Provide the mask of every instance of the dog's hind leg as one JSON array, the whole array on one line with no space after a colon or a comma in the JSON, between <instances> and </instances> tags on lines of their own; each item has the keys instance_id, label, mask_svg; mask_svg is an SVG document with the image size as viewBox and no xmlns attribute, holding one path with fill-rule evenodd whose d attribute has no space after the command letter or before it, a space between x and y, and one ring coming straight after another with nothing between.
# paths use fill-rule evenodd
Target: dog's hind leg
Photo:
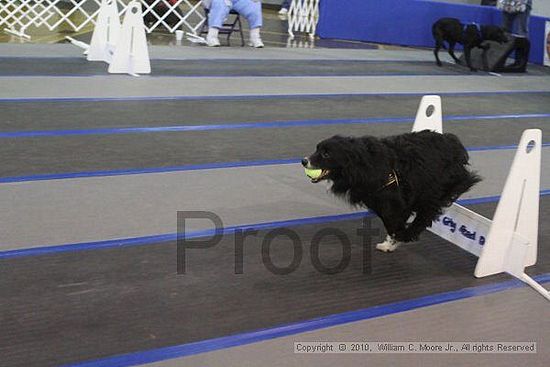
<instances>
[{"instance_id":1,"label":"dog's hind leg","mask_svg":"<svg viewBox=\"0 0 550 367\"><path fill-rule=\"evenodd\" d=\"M388 234L385 239L384 242L379 243L376 245L376 249L383 252L392 252L396 250L401 243Z\"/></svg>"},{"instance_id":2,"label":"dog's hind leg","mask_svg":"<svg viewBox=\"0 0 550 367\"><path fill-rule=\"evenodd\" d=\"M442 42L440 39L436 39L436 42L434 50L434 54L436 61L436 63L438 66L442 66L442 64L439 57L439 52L441 48L444 48L443 40Z\"/></svg>"},{"instance_id":3,"label":"dog's hind leg","mask_svg":"<svg viewBox=\"0 0 550 367\"><path fill-rule=\"evenodd\" d=\"M449 55L452 57L456 64L460 64L460 62L458 58L456 56L454 52L455 46L456 46L456 42L449 42L449 46L448 51Z\"/></svg>"},{"instance_id":4,"label":"dog's hind leg","mask_svg":"<svg viewBox=\"0 0 550 367\"><path fill-rule=\"evenodd\" d=\"M406 226L407 220L410 214L405 213L405 210L391 210L386 213L379 215L383 222L388 234L384 242L380 243L376 245L376 249L385 252L394 252L401 243L396 237L400 237L403 232L406 231ZM395 208L398 208L397 204Z\"/></svg>"},{"instance_id":5,"label":"dog's hind leg","mask_svg":"<svg viewBox=\"0 0 550 367\"><path fill-rule=\"evenodd\" d=\"M438 203L431 206L424 207L416 213L414 219L407 227L404 231L395 236L397 240L404 242L416 241L421 233L427 228L431 226L433 221L440 215L442 210Z\"/></svg>"}]
</instances>

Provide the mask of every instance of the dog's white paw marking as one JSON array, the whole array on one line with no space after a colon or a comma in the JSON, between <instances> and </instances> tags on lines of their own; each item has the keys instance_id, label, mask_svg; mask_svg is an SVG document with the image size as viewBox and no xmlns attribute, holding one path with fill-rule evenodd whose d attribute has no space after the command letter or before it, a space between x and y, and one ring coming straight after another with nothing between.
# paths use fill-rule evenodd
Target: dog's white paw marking
<instances>
[{"instance_id":1,"label":"dog's white paw marking","mask_svg":"<svg viewBox=\"0 0 550 367\"><path fill-rule=\"evenodd\" d=\"M389 236L387 236L384 242L380 243L376 245L376 249L383 252L392 252L396 250L399 247L400 243Z\"/></svg>"}]
</instances>

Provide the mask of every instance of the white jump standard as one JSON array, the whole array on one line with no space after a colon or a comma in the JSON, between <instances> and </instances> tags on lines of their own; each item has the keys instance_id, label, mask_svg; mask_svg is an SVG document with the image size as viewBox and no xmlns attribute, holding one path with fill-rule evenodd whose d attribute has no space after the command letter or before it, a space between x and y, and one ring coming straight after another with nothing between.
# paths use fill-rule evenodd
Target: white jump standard
<instances>
[{"instance_id":1,"label":"white jump standard","mask_svg":"<svg viewBox=\"0 0 550 367\"><path fill-rule=\"evenodd\" d=\"M137 1L132 1L128 6L125 15L120 35L118 38L112 60L108 69L108 73L126 73L135 76L139 74L150 74L151 70L145 29L142 12L141 4Z\"/></svg>"},{"instance_id":2,"label":"white jump standard","mask_svg":"<svg viewBox=\"0 0 550 367\"><path fill-rule=\"evenodd\" d=\"M103 61L109 64L108 73L127 74L134 76L141 74L150 74L151 68L141 3L137 1L130 2L126 8L122 27L120 23L117 4L115 0L102 0L97 20L90 45L67 37L71 43L84 49L88 61Z\"/></svg>"},{"instance_id":3,"label":"white jump standard","mask_svg":"<svg viewBox=\"0 0 550 367\"><path fill-rule=\"evenodd\" d=\"M100 11L97 18L87 56L87 61L103 61L108 63L112 63L112 59L121 31L121 25L119 17L117 2L113 0L102 0Z\"/></svg>"},{"instance_id":4,"label":"white jump standard","mask_svg":"<svg viewBox=\"0 0 550 367\"><path fill-rule=\"evenodd\" d=\"M541 149L542 132L538 129L530 129L523 132L499 202L493 220L487 218L454 202L428 229L433 233L471 253L479 258L474 274L478 278L505 272L526 283L550 301L550 293L524 272L525 267L534 265L537 260L539 204L540 196ZM441 98L437 96L423 96L412 131L431 130L442 134L442 115ZM384 251L393 251L399 244L388 237L385 242L377 245L377 249Z\"/></svg>"}]
</instances>

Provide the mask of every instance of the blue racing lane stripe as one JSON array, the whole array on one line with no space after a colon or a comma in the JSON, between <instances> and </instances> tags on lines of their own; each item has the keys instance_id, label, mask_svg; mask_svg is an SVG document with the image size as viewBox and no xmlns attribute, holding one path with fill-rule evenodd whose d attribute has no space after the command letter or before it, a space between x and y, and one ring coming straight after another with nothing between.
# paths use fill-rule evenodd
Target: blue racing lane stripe
<instances>
[{"instance_id":1,"label":"blue racing lane stripe","mask_svg":"<svg viewBox=\"0 0 550 367\"><path fill-rule=\"evenodd\" d=\"M261 78L314 78L335 77L339 78L360 77L364 78L373 77L397 77L401 78L410 77L424 77L428 76L441 77L462 77L470 75L475 75L478 77L494 77L491 73L475 74L462 73L459 71L445 71L447 72L427 73L399 73L389 74L382 72L374 72L366 74L340 74L336 73L332 74L326 73L298 74L277 74L267 75L259 73L241 74L219 74L187 75L183 74L177 75L162 75L158 74L152 75L143 75L143 78L185 78L189 79L212 78L252 78L256 77ZM108 76L109 74L99 72L96 74L36 74L31 73L11 74L0 74L0 77L19 78L39 77L42 78L93 78L97 77Z\"/></svg>"},{"instance_id":2,"label":"blue racing lane stripe","mask_svg":"<svg viewBox=\"0 0 550 367\"><path fill-rule=\"evenodd\" d=\"M0 252L0 259L4 259L20 257L46 255L59 253L102 249L120 247L136 246L176 241L178 237L177 233L164 234L132 238L117 239L102 241L58 245L9 250ZM351 213L314 217L241 225L225 227L216 231L215 229L209 229L190 232L184 235L186 239L193 239L213 236L217 234L230 235L237 231L258 230L267 230L271 229L316 224L321 224L339 221L352 220L368 217L372 215L369 211L361 211ZM457 200L460 205L473 205L493 202L497 202L500 198L500 196L485 197ZM545 196L550 195L550 189L540 191L540 196Z\"/></svg>"},{"instance_id":3,"label":"blue racing lane stripe","mask_svg":"<svg viewBox=\"0 0 550 367\"><path fill-rule=\"evenodd\" d=\"M0 259L28 256L34 256L67 252L91 250L120 247L134 246L176 241L178 237L177 233L165 234L141 237L109 240L102 241L48 246L22 249L3 251L0 252ZM259 230L264 230L294 226L298 226L312 224L319 224L331 222L350 220L371 216L369 212L363 211L345 214L303 218L280 221L268 222L225 227L217 231L213 229L202 230L190 232L184 235L185 239L191 239L209 237L219 234L228 235L235 233L236 231Z\"/></svg>"},{"instance_id":4,"label":"blue racing lane stripe","mask_svg":"<svg viewBox=\"0 0 550 367\"><path fill-rule=\"evenodd\" d=\"M103 135L126 134L150 133L185 132L202 131L248 129L277 128L329 125L377 124L406 123L414 122L414 118L406 117L391 117L387 118L373 117L375 118L355 119L319 119L284 121L254 122L246 123L194 125L165 126L153 127L132 127L110 128L81 129L59 130L36 130L22 131L0 132L0 138L18 138L41 137L85 135ZM465 115L447 116L442 120L446 121L485 120L514 119L537 119L550 118L550 113L540 113L536 114L508 114L486 115Z\"/></svg>"},{"instance_id":5,"label":"blue racing lane stripe","mask_svg":"<svg viewBox=\"0 0 550 367\"><path fill-rule=\"evenodd\" d=\"M151 101L174 100L231 100L272 99L319 98L352 97L387 96L423 96L427 94L436 94L442 96L472 96L495 95L537 94L550 94L550 91L532 90L519 91L495 91L453 92L383 92L357 93L336 93L318 94L312 93L294 94L234 95L202 96L139 96L117 97L40 97L8 98L0 98L0 102L18 103L55 102L96 102L119 101Z\"/></svg>"},{"instance_id":6,"label":"blue racing lane stripe","mask_svg":"<svg viewBox=\"0 0 550 367\"><path fill-rule=\"evenodd\" d=\"M367 308L354 311L345 312L294 323L243 333L184 344L137 352L67 365L64 367L129 367L178 358L240 346L326 328L385 316L474 297L489 295L495 293L519 288L526 286L520 280L514 279L512 280L456 290ZM550 281L550 272L532 277L539 283L545 283Z\"/></svg>"},{"instance_id":7,"label":"blue racing lane stripe","mask_svg":"<svg viewBox=\"0 0 550 367\"><path fill-rule=\"evenodd\" d=\"M270 165L276 165L295 164L300 162L300 159L294 158L290 159L266 160L231 162L208 163L203 164L179 166L157 167L134 169L94 171L74 172L65 173L22 176L0 177L0 183L6 183L34 181L65 179L99 177L130 175L159 173L165 173L187 171L205 170L227 168L248 167Z\"/></svg>"},{"instance_id":8,"label":"blue racing lane stripe","mask_svg":"<svg viewBox=\"0 0 550 367\"><path fill-rule=\"evenodd\" d=\"M500 146L490 146L470 147L466 149L470 152L479 151L485 151L506 150L513 150L517 149L518 145L502 145ZM542 143L541 146L543 148L550 147L550 142L545 142L547 143Z\"/></svg>"},{"instance_id":9,"label":"blue racing lane stripe","mask_svg":"<svg viewBox=\"0 0 550 367\"><path fill-rule=\"evenodd\" d=\"M52 180L100 177L119 176L144 174L165 173L202 170L244 167L249 167L271 165L277 165L296 164L300 162L302 158L290 158L288 159L260 160L254 161L220 162L181 166L155 167L132 169L90 171L74 172L17 176L0 177L0 184L5 183L9 183ZM517 145L505 145L501 146L492 146L472 147L466 149L469 151L511 150L517 149ZM550 142L541 144L542 147L550 147Z\"/></svg>"},{"instance_id":10,"label":"blue racing lane stripe","mask_svg":"<svg viewBox=\"0 0 550 367\"><path fill-rule=\"evenodd\" d=\"M269 59L265 58L247 58L245 59L233 58L174 58L169 57L155 58L154 56L149 59L154 62L173 61L179 61L183 62L190 61L192 62L197 61L204 63L237 62L244 63L256 63L260 62L273 61L277 62L281 61L296 62L321 62L344 63L353 63L357 62L366 63L384 63L389 62L412 63L420 63L433 64L433 61L429 60L383 59L372 59L350 58L343 59L323 58L324 57L302 59L290 58ZM38 55L32 56L5 55L0 57L0 62L4 59L18 59L22 60L33 59L42 59L46 61L53 58L56 59L75 59L82 60L81 55L52 55L42 56Z\"/></svg>"}]
</instances>

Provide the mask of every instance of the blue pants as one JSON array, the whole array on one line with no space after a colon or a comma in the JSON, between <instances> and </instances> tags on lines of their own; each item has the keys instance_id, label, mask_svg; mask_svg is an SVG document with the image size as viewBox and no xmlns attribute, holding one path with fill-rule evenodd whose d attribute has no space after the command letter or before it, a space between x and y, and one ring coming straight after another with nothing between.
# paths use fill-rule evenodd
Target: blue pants
<instances>
[{"instance_id":1,"label":"blue pants","mask_svg":"<svg viewBox=\"0 0 550 367\"><path fill-rule=\"evenodd\" d=\"M529 19L531 9L528 5L525 12L515 13L511 13L503 12L503 28L509 33L514 33L514 22L518 21L517 22L517 31L515 34L522 37L528 37Z\"/></svg>"},{"instance_id":2,"label":"blue pants","mask_svg":"<svg viewBox=\"0 0 550 367\"><path fill-rule=\"evenodd\" d=\"M281 8L289 9L291 4L291 0L284 0L281 6Z\"/></svg>"},{"instance_id":3,"label":"blue pants","mask_svg":"<svg viewBox=\"0 0 550 367\"><path fill-rule=\"evenodd\" d=\"M209 27L220 28L227 17L231 9L234 10L247 19L250 29L262 27L262 8L260 0L255 1L253 0L232 0L233 6L229 7L224 0L212 0L212 3L210 7L209 18Z\"/></svg>"}]
</instances>

